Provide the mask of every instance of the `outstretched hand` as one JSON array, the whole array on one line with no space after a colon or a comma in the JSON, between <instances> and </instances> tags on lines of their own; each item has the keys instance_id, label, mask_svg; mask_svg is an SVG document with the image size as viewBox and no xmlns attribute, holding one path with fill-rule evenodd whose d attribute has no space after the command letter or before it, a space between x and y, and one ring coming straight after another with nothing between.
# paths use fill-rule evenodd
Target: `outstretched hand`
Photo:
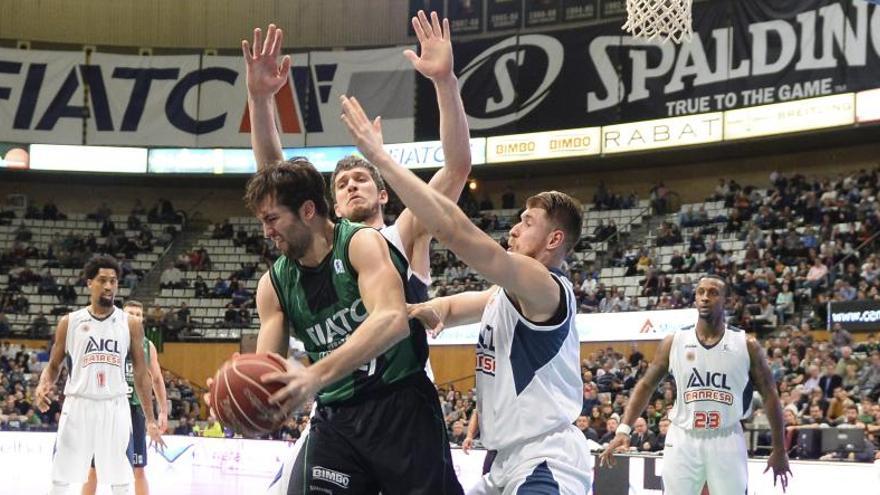
<instances>
[{"instance_id":1,"label":"outstretched hand","mask_svg":"<svg viewBox=\"0 0 880 495\"><path fill-rule=\"evenodd\" d=\"M260 377L261 383L280 383L285 385L269 398L269 403L279 406L283 415L288 416L307 401L316 395L322 386L313 371L313 368L304 366L297 361L290 361L277 354L272 353L278 360L285 363L285 371L268 373Z\"/></svg>"},{"instance_id":2,"label":"outstretched hand","mask_svg":"<svg viewBox=\"0 0 880 495\"><path fill-rule=\"evenodd\" d=\"M356 146L366 159L378 167L382 166L379 158L385 153L380 116L370 121L357 99L344 95L340 97L343 113L341 117L353 139Z\"/></svg>"},{"instance_id":3,"label":"outstretched hand","mask_svg":"<svg viewBox=\"0 0 880 495\"><path fill-rule=\"evenodd\" d=\"M444 328L444 324L439 314L435 308L427 304L407 304L408 317L418 319L433 338L437 338Z\"/></svg>"},{"instance_id":4,"label":"outstretched hand","mask_svg":"<svg viewBox=\"0 0 880 495\"><path fill-rule=\"evenodd\" d=\"M44 413L49 410L49 405L48 394L53 389L52 385L46 385L41 381L37 387L35 391L34 404L40 412Z\"/></svg>"},{"instance_id":5,"label":"outstretched hand","mask_svg":"<svg viewBox=\"0 0 880 495\"><path fill-rule=\"evenodd\" d=\"M430 22L424 11L420 10L416 17L412 17L412 24L421 48L421 56L417 55L413 50L405 49L404 54L410 61L418 72L435 82L453 76L453 57L448 18L444 18L441 22L436 12L432 12Z\"/></svg>"},{"instance_id":6,"label":"outstretched hand","mask_svg":"<svg viewBox=\"0 0 880 495\"><path fill-rule=\"evenodd\" d=\"M461 448L464 454L469 455L470 450L474 447L473 446L474 441L473 437L467 436L462 443Z\"/></svg>"},{"instance_id":7,"label":"outstretched hand","mask_svg":"<svg viewBox=\"0 0 880 495\"><path fill-rule=\"evenodd\" d=\"M150 439L150 445L148 446L155 448L158 452L163 452L167 446L162 437L160 429L157 423L152 421L147 424L147 433Z\"/></svg>"},{"instance_id":8,"label":"outstretched hand","mask_svg":"<svg viewBox=\"0 0 880 495\"><path fill-rule=\"evenodd\" d=\"M614 454L626 451L629 445L630 438L628 435L618 434L613 439L607 446L599 457L599 463L600 467L604 466L613 467L615 463Z\"/></svg>"},{"instance_id":9,"label":"outstretched hand","mask_svg":"<svg viewBox=\"0 0 880 495\"><path fill-rule=\"evenodd\" d=\"M774 449L768 458L767 462L767 466L763 472L766 473L767 471L772 469L774 478L774 485L775 487L778 479L785 493L788 485L788 478L792 473L789 466L789 460L786 452L781 449Z\"/></svg>"},{"instance_id":10,"label":"outstretched hand","mask_svg":"<svg viewBox=\"0 0 880 495\"><path fill-rule=\"evenodd\" d=\"M291 59L289 55L284 56L279 64L277 60L280 54L283 37L283 31L270 23L264 43L261 28L254 28L253 48L246 39L241 42L243 55L246 65L246 79L249 97L254 99L272 97L281 89L288 80L291 63Z\"/></svg>"}]
</instances>

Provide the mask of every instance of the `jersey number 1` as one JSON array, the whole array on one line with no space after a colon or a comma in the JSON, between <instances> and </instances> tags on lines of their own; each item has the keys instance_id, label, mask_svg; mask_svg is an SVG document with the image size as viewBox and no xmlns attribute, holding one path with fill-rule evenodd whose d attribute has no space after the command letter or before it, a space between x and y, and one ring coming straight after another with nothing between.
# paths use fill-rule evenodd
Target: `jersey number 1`
<instances>
[{"instance_id":1,"label":"jersey number 1","mask_svg":"<svg viewBox=\"0 0 880 495\"><path fill-rule=\"evenodd\" d=\"M721 421L721 414L717 411L710 411L706 412L700 411L695 411L694 416L693 429L719 429Z\"/></svg>"}]
</instances>

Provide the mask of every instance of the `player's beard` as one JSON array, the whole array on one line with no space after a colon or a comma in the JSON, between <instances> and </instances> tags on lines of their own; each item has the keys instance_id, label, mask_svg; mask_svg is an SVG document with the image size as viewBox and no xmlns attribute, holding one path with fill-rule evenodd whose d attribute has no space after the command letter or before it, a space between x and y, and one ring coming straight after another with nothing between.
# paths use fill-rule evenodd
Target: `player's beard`
<instances>
[{"instance_id":1,"label":"player's beard","mask_svg":"<svg viewBox=\"0 0 880 495\"><path fill-rule=\"evenodd\" d=\"M723 319L723 308L720 313L716 314L713 307L709 307L707 308L698 308L698 312L699 318L704 320L708 323L713 324L717 323L719 320Z\"/></svg>"},{"instance_id":2,"label":"player's beard","mask_svg":"<svg viewBox=\"0 0 880 495\"><path fill-rule=\"evenodd\" d=\"M346 217L350 221L360 223L365 223L381 212L378 201L368 205L356 205L350 208Z\"/></svg>"},{"instance_id":3,"label":"player's beard","mask_svg":"<svg viewBox=\"0 0 880 495\"><path fill-rule=\"evenodd\" d=\"M104 308L108 308L113 307L113 296L106 296L102 294L103 295L100 295L97 301L98 305Z\"/></svg>"},{"instance_id":4,"label":"player's beard","mask_svg":"<svg viewBox=\"0 0 880 495\"><path fill-rule=\"evenodd\" d=\"M301 236L291 235L289 239L285 239L286 247L284 251L285 256L289 259L296 260L302 258L305 254L311 241L311 235L307 234Z\"/></svg>"}]
</instances>

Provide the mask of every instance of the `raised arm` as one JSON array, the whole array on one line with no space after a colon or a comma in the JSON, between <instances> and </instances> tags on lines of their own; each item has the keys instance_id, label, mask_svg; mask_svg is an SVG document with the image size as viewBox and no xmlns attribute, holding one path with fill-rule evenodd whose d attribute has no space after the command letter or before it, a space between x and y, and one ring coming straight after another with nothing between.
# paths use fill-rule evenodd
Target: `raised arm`
<instances>
[{"instance_id":1,"label":"raised arm","mask_svg":"<svg viewBox=\"0 0 880 495\"><path fill-rule=\"evenodd\" d=\"M412 18L412 23L421 47L420 56L411 50L405 50L404 55L408 58L419 73L431 80L435 88L439 110L440 122L440 135L444 156L444 166L436 172L429 183L431 187L453 201L457 201L471 171L470 137L467 119L454 70L451 36L448 20L443 18L442 25L436 12L432 12L430 22L423 11L419 11L417 16ZM421 236L428 236L427 231L410 211L405 211L397 218L403 241Z\"/></svg>"},{"instance_id":2,"label":"raised arm","mask_svg":"<svg viewBox=\"0 0 880 495\"><path fill-rule=\"evenodd\" d=\"M410 332L407 319L402 279L392 263L387 243L378 231L363 228L352 237L349 247L349 255L352 266L358 274L359 291L368 316L349 337L345 343L317 362L306 368L299 368L288 365L287 372L267 374L263 381L277 381L288 384L269 399L272 403L281 403L286 410L293 410L326 386L339 380L380 355L408 336Z\"/></svg>"},{"instance_id":3,"label":"raised arm","mask_svg":"<svg viewBox=\"0 0 880 495\"><path fill-rule=\"evenodd\" d=\"M788 477L791 473L787 454L784 444L784 426L782 408L776 389L776 385L769 367L767 358L763 349L753 337L748 337L747 344L750 360L750 377L763 399L765 413L771 427L772 450L767 462L767 467L763 472L772 469L774 477L774 486L778 477L784 490L788 486Z\"/></svg>"},{"instance_id":4,"label":"raised arm","mask_svg":"<svg viewBox=\"0 0 880 495\"><path fill-rule=\"evenodd\" d=\"M245 63L252 147L258 168L279 162L283 160L282 146L276 125L274 97L289 79L291 60L289 55L283 57L279 65L277 60L282 46L283 31L270 23L264 43L261 28L254 29L253 48L246 40L242 40L242 50Z\"/></svg>"},{"instance_id":5,"label":"raised arm","mask_svg":"<svg viewBox=\"0 0 880 495\"><path fill-rule=\"evenodd\" d=\"M369 121L356 99L343 96L343 119L363 155L381 171L385 179L407 207L411 210L432 236L454 252L460 259L491 282L501 286L516 297L525 316L533 320L545 320L554 314L559 304L560 290L546 267L533 258L507 252L493 239L474 225L466 215L449 199L431 188L411 172L395 162L382 146L382 139L380 119Z\"/></svg>"},{"instance_id":6,"label":"raised arm","mask_svg":"<svg viewBox=\"0 0 880 495\"><path fill-rule=\"evenodd\" d=\"M270 274L268 270L261 278L258 284L256 299L257 309L260 321L260 328L257 339L256 353L276 353L286 358L288 353L289 343L289 337L286 325L286 319L277 294L272 283Z\"/></svg>"},{"instance_id":7,"label":"raised arm","mask_svg":"<svg viewBox=\"0 0 880 495\"><path fill-rule=\"evenodd\" d=\"M638 381L634 388L626 407L620 425L625 425L631 429L637 418L641 416L658 386L668 373L670 353L674 336L669 334L663 340L657 350L653 360L646 371L644 376ZM619 432L600 456L600 464L614 465L613 455L616 450L629 444L630 435L626 432Z\"/></svg>"},{"instance_id":8,"label":"raised arm","mask_svg":"<svg viewBox=\"0 0 880 495\"><path fill-rule=\"evenodd\" d=\"M154 344L150 341L149 345L150 351L150 361L149 368L152 384L152 389L158 405L158 424L160 432L164 433L167 429L168 413L167 395L161 367L159 363L157 350Z\"/></svg>"},{"instance_id":9,"label":"raised arm","mask_svg":"<svg viewBox=\"0 0 880 495\"><path fill-rule=\"evenodd\" d=\"M54 344L51 350L49 360L47 365L43 370L40 377L39 383L35 391L35 404L42 413L48 410L48 403L46 399L48 394L52 389L58 378L66 352L66 339L69 315L65 315L58 323L56 328Z\"/></svg>"}]
</instances>

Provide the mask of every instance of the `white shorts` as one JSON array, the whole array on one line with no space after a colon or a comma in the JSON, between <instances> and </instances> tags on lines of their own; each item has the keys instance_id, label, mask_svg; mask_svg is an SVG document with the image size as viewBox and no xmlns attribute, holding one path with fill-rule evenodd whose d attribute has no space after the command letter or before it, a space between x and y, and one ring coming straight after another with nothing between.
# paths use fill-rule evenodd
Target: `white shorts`
<instances>
[{"instance_id":1,"label":"white shorts","mask_svg":"<svg viewBox=\"0 0 880 495\"><path fill-rule=\"evenodd\" d=\"M593 459L583 434L576 426L570 425L562 429L549 433L540 439L500 450L497 455L488 474L481 478L481 482L467 491L468 495L483 495L544 494L548 493L568 495L590 495L592 487Z\"/></svg>"},{"instance_id":2,"label":"white shorts","mask_svg":"<svg viewBox=\"0 0 880 495\"><path fill-rule=\"evenodd\" d=\"M662 475L665 493L679 495L699 495L707 483L711 495L745 495L748 485L747 446L741 427L739 423L725 432L709 433L684 430L674 424L669 427L663 452Z\"/></svg>"},{"instance_id":3,"label":"white shorts","mask_svg":"<svg viewBox=\"0 0 880 495\"><path fill-rule=\"evenodd\" d=\"M132 480L132 468L126 453L132 429L129 403L126 395L111 399L97 400L75 397L67 397L63 405L57 433L52 470L52 481L79 484L86 482L91 461L94 457L97 479L104 483L115 485L131 484Z\"/></svg>"}]
</instances>

